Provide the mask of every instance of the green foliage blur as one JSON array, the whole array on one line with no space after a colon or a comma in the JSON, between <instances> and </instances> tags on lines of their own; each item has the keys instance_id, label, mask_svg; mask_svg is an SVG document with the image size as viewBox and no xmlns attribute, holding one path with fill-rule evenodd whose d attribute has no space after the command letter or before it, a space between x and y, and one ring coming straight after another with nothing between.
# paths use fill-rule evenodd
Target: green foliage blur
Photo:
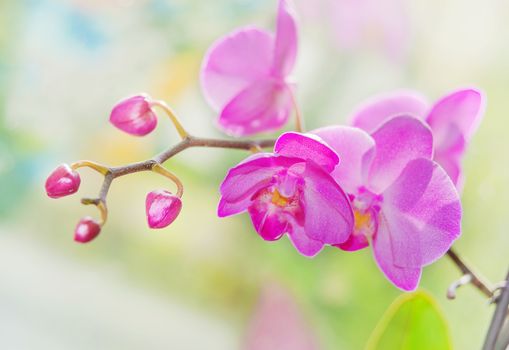
<instances>
[{"instance_id":1,"label":"green foliage blur","mask_svg":"<svg viewBox=\"0 0 509 350\"><path fill-rule=\"evenodd\" d=\"M186 188L181 216L168 229L151 231L145 221L145 193L157 188L174 188L155 174L138 174L116 180L109 193L109 221L96 241L84 246L73 243L73 228L82 215L97 215L93 208L79 205L79 198L97 195L102 179L90 170L81 171L82 185L77 195L55 201L44 196L44 180L57 164L86 158L113 166L146 159L179 140L171 125L163 119L153 135L135 139L115 129L107 120L112 106L122 97L144 91L173 105L188 130L199 136L221 136L214 123L215 116L200 93L199 68L206 49L216 38L241 25L252 24L273 29L276 5L272 0L107 0L0 0L0 311L0 348L37 349L240 349L260 289L275 279L294 295L324 349L362 349L387 308L401 292L391 285L378 270L368 249L351 254L329 247L311 261L299 255L286 238L269 244L258 237L246 215L225 219L216 218L217 188L227 169L247 155L240 151L192 149L172 159L165 165L181 178ZM463 196L463 235L455 245L458 251L492 282L503 279L507 268L509 189L509 101L507 97L509 77L509 3L491 0L481 2L459 0L402 2L407 23L405 48L395 57L383 51L375 21L357 47L346 47L336 40L333 27L315 5L326 1L296 0L301 20L300 50L295 78L298 83L298 97L308 129L345 122L355 106L373 94L405 87L419 90L433 100L458 87L476 85L488 95L488 110L464 162L467 180ZM450 329L454 349L480 349L493 310L473 287L462 287L453 302L444 298L448 285L461 275L446 257L425 269L421 286L435 298Z\"/></svg>"},{"instance_id":2,"label":"green foliage blur","mask_svg":"<svg viewBox=\"0 0 509 350\"><path fill-rule=\"evenodd\" d=\"M452 349L448 326L441 312L432 297L424 292L420 291L418 292L403 294L398 297L380 321L370 338L367 347L368 350L392 350L396 349L407 350L431 349L438 350L447 350Z\"/></svg>"}]
</instances>

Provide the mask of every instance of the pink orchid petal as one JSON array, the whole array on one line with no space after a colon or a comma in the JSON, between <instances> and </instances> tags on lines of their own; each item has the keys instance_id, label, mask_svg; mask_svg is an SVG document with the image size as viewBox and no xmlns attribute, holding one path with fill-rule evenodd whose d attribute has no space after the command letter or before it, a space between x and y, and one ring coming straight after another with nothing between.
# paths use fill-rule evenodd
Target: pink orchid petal
<instances>
[{"instance_id":1,"label":"pink orchid petal","mask_svg":"<svg viewBox=\"0 0 509 350\"><path fill-rule=\"evenodd\" d=\"M339 162L339 158L336 152L317 136L312 134L303 134L295 132L286 132L279 137L274 147L274 152L284 156L293 157L297 157L302 159L311 160L320 166L324 168L327 172L331 172Z\"/></svg>"},{"instance_id":2,"label":"pink orchid petal","mask_svg":"<svg viewBox=\"0 0 509 350\"><path fill-rule=\"evenodd\" d=\"M377 193L381 193L391 184L395 181L409 161L418 158L431 158L433 153L433 137L431 131L428 126L416 118L408 116L399 116L391 119L385 123L372 134L374 140L376 145L376 152L369 173L369 187L372 192Z\"/></svg>"},{"instance_id":3,"label":"pink orchid petal","mask_svg":"<svg viewBox=\"0 0 509 350\"><path fill-rule=\"evenodd\" d=\"M353 234L349 236L349 238L345 242L337 245L333 245L345 251L356 251L365 248L369 246L369 243L365 235L359 234Z\"/></svg>"},{"instance_id":4,"label":"pink orchid petal","mask_svg":"<svg viewBox=\"0 0 509 350\"><path fill-rule=\"evenodd\" d=\"M248 209L252 222L256 230L264 240L270 240L268 241L278 240L287 230L288 224L286 219L281 215L279 211L272 210L267 204L261 201L255 201Z\"/></svg>"},{"instance_id":5,"label":"pink orchid petal","mask_svg":"<svg viewBox=\"0 0 509 350\"><path fill-rule=\"evenodd\" d=\"M306 233L304 228L296 224L291 226L291 229L288 235L290 240L299 253L304 256L309 257L314 257L323 249L324 243L320 241L310 238Z\"/></svg>"},{"instance_id":6,"label":"pink orchid petal","mask_svg":"<svg viewBox=\"0 0 509 350\"><path fill-rule=\"evenodd\" d=\"M313 331L307 321L299 305L293 296L286 289L276 284L269 284L263 288L252 317L248 327L244 350L268 350L272 349L283 350L319 350L319 344Z\"/></svg>"},{"instance_id":7,"label":"pink orchid petal","mask_svg":"<svg viewBox=\"0 0 509 350\"><path fill-rule=\"evenodd\" d=\"M409 162L398 179L384 192L384 201L382 207L382 212L385 219L385 227L390 237L393 254L393 262L396 266L417 268L432 263L444 255L461 232L461 205L459 196L451 180L443 169L434 162L428 159L421 158Z\"/></svg>"},{"instance_id":8,"label":"pink orchid petal","mask_svg":"<svg viewBox=\"0 0 509 350\"><path fill-rule=\"evenodd\" d=\"M416 289L419 283L422 271L422 267L417 268L403 267L396 266L394 261L391 243L391 235L390 230L385 220L382 218L377 234L373 240L373 253L378 266L387 278L397 287L405 291L412 291Z\"/></svg>"},{"instance_id":9,"label":"pink orchid petal","mask_svg":"<svg viewBox=\"0 0 509 350\"><path fill-rule=\"evenodd\" d=\"M461 191L464 182L464 178L461 165L460 157L456 154L452 154L448 152L439 152L441 151L435 153L434 159L447 173L458 190Z\"/></svg>"},{"instance_id":10,"label":"pink orchid petal","mask_svg":"<svg viewBox=\"0 0 509 350\"><path fill-rule=\"evenodd\" d=\"M341 161L331 174L336 181L340 184L343 189L349 193L355 193L359 187L363 185L365 180L364 175L366 169L363 169L363 163L370 163L368 157L373 154L375 144L373 139L365 132L357 128L342 126L330 126L313 131L311 132L319 136L333 149L337 152L340 157Z\"/></svg>"},{"instance_id":11,"label":"pink orchid petal","mask_svg":"<svg viewBox=\"0 0 509 350\"><path fill-rule=\"evenodd\" d=\"M290 0L280 0L278 12L275 44L274 63L274 72L277 76L284 77L288 75L292 70L295 64L296 59L298 42L297 39L297 27L293 8L289 4Z\"/></svg>"},{"instance_id":12,"label":"pink orchid petal","mask_svg":"<svg viewBox=\"0 0 509 350\"><path fill-rule=\"evenodd\" d=\"M237 95L226 105L222 111L218 122L221 127L228 133L235 136L244 136L253 134L258 132L267 131L278 129L286 123L292 109L291 97L286 85L281 85L279 82L271 80L261 80L255 82L242 91Z\"/></svg>"},{"instance_id":13,"label":"pink orchid petal","mask_svg":"<svg viewBox=\"0 0 509 350\"><path fill-rule=\"evenodd\" d=\"M227 174L220 187L221 198L218 209L218 216L223 217L233 215L247 210L251 202L251 197L259 190L271 184L273 176L278 172L298 162L303 162L299 159L283 157L278 157L267 153L262 154L257 154L247 159L235 167L230 169Z\"/></svg>"},{"instance_id":14,"label":"pink orchid petal","mask_svg":"<svg viewBox=\"0 0 509 350\"><path fill-rule=\"evenodd\" d=\"M345 242L348 238L352 231L354 222L353 213L348 198L339 185L321 168L311 161L307 161L305 170L303 175L305 179L304 191L305 215L304 227L306 235L313 239L329 244L337 244Z\"/></svg>"},{"instance_id":15,"label":"pink orchid petal","mask_svg":"<svg viewBox=\"0 0 509 350\"><path fill-rule=\"evenodd\" d=\"M387 94L379 95L370 99L360 106L353 114L351 124L368 132L372 132L382 125L386 121L395 116L402 115L410 115L419 118L424 118L429 108L425 99L418 93L411 91L397 91Z\"/></svg>"},{"instance_id":16,"label":"pink orchid petal","mask_svg":"<svg viewBox=\"0 0 509 350\"><path fill-rule=\"evenodd\" d=\"M436 103L431 110L426 120L432 129L434 134L436 147L439 149L444 148L443 143L447 143L450 135L451 126L454 126L464 138L468 142L478 126L484 113L485 107L485 95L480 91L476 89L461 89L450 94L444 97Z\"/></svg>"},{"instance_id":17,"label":"pink orchid petal","mask_svg":"<svg viewBox=\"0 0 509 350\"><path fill-rule=\"evenodd\" d=\"M255 28L242 28L219 39L213 44L206 54L201 71L201 80L203 91L208 101L218 112L236 95L255 81L268 77L271 72L273 62L274 42L272 34L263 30Z\"/></svg>"}]
</instances>

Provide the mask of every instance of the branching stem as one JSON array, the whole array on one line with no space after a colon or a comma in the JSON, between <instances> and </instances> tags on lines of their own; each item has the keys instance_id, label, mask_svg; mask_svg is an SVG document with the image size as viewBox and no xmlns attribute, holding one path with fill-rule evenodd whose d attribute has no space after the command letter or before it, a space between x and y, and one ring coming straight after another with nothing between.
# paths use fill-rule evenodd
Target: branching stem
<instances>
[{"instance_id":1,"label":"branching stem","mask_svg":"<svg viewBox=\"0 0 509 350\"><path fill-rule=\"evenodd\" d=\"M81 202L86 205L95 205L100 212L101 218L101 227L106 222L108 214L107 207L107 197L109 189L114 179L126 175L138 172L147 171L154 171L172 180L177 185L177 196L181 197L183 193L183 185L177 176L162 166L163 163L184 150L193 147L205 147L216 148L237 149L249 151L258 150L273 146L276 141L272 139L260 140L235 140L206 138L191 136L182 128L179 130L180 124L176 118L174 124L179 134L184 137L180 142L148 160L128 164L116 167L110 167L86 160L76 162L70 165L74 170L83 167L89 167L104 175L104 179L101 188L100 192L97 198L83 198Z\"/></svg>"},{"instance_id":2,"label":"branching stem","mask_svg":"<svg viewBox=\"0 0 509 350\"><path fill-rule=\"evenodd\" d=\"M463 274L463 276L471 276L460 279L458 282L453 283L448 291L448 297L452 300L455 296L455 290L462 285L469 283L476 287L479 291L489 298L493 298L493 290L484 279L469 266L467 264L452 248L447 252L447 254L453 262Z\"/></svg>"}]
</instances>

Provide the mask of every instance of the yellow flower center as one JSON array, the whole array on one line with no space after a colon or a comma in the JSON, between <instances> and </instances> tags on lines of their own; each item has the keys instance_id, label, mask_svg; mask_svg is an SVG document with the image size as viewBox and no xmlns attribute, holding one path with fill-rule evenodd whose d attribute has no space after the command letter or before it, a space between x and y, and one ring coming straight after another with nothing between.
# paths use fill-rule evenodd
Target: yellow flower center
<instances>
[{"instance_id":1,"label":"yellow flower center","mask_svg":"<svg viewBox=\"0 0 509 350\"><path fill-rule=\"evenodd\" d=\"M373 212L371 210L363 211L354 208L354 234L362 234L367 237L371 237L375 233L376 227L376 223Z\"/></svg>"},{"instance_id":2,"label":"yellow flower center","mask_svg":"<svg viewBox=\"0 0 509 350\"><path fill-rule=\"evenodd\" d=\"M276 189L275 189L272 195L272 197L271 202L276 205L280 207L284 207L287 206L290 201L290 199L281 195L279 191Z\"/></svg>"}]
</instances>

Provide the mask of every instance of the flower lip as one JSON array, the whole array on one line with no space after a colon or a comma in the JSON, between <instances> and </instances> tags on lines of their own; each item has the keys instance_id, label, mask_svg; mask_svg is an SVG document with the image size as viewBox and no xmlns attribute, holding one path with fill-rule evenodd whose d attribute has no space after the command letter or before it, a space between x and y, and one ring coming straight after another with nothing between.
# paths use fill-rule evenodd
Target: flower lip
<instances>
[{"instance_id":1,"label":"flower lip","mask_svg":"<svg viewBox=\"0 0 509 350\"><path fill-rule=\"evenodd\" d=\"M353 235L363 235L368 240L372 239L376 234L378 227L378 218L383 200L383 196L372 193L364 187L360 187L358 191L357 195L350 195L354 217L354 228Z\"/></svg>"},{"instance_id":2,"label":"flower lip","mask_svg":"<svg viewBox=\"0 0 509 350\"><path fill-rule=\"evenodd\" d=\"M290 200L291 199L280 194L280 192L276 189L275 188L271 201L272 203L280 207L285 207L289 202Z\"/></svg>"},{"instance_id":3,"label":"flower lip","mask_svg":"<svg viewBox=\"0 0 509 350\"><path fill-rule=\"evenodd\" d=\"M48 196L52 198L59 198L65 196L70 195L78 191L81 181L79 174L75 171L67 164L62 164L55 169L46 180L45 187Z\"/></svg>"}]
</instances>

